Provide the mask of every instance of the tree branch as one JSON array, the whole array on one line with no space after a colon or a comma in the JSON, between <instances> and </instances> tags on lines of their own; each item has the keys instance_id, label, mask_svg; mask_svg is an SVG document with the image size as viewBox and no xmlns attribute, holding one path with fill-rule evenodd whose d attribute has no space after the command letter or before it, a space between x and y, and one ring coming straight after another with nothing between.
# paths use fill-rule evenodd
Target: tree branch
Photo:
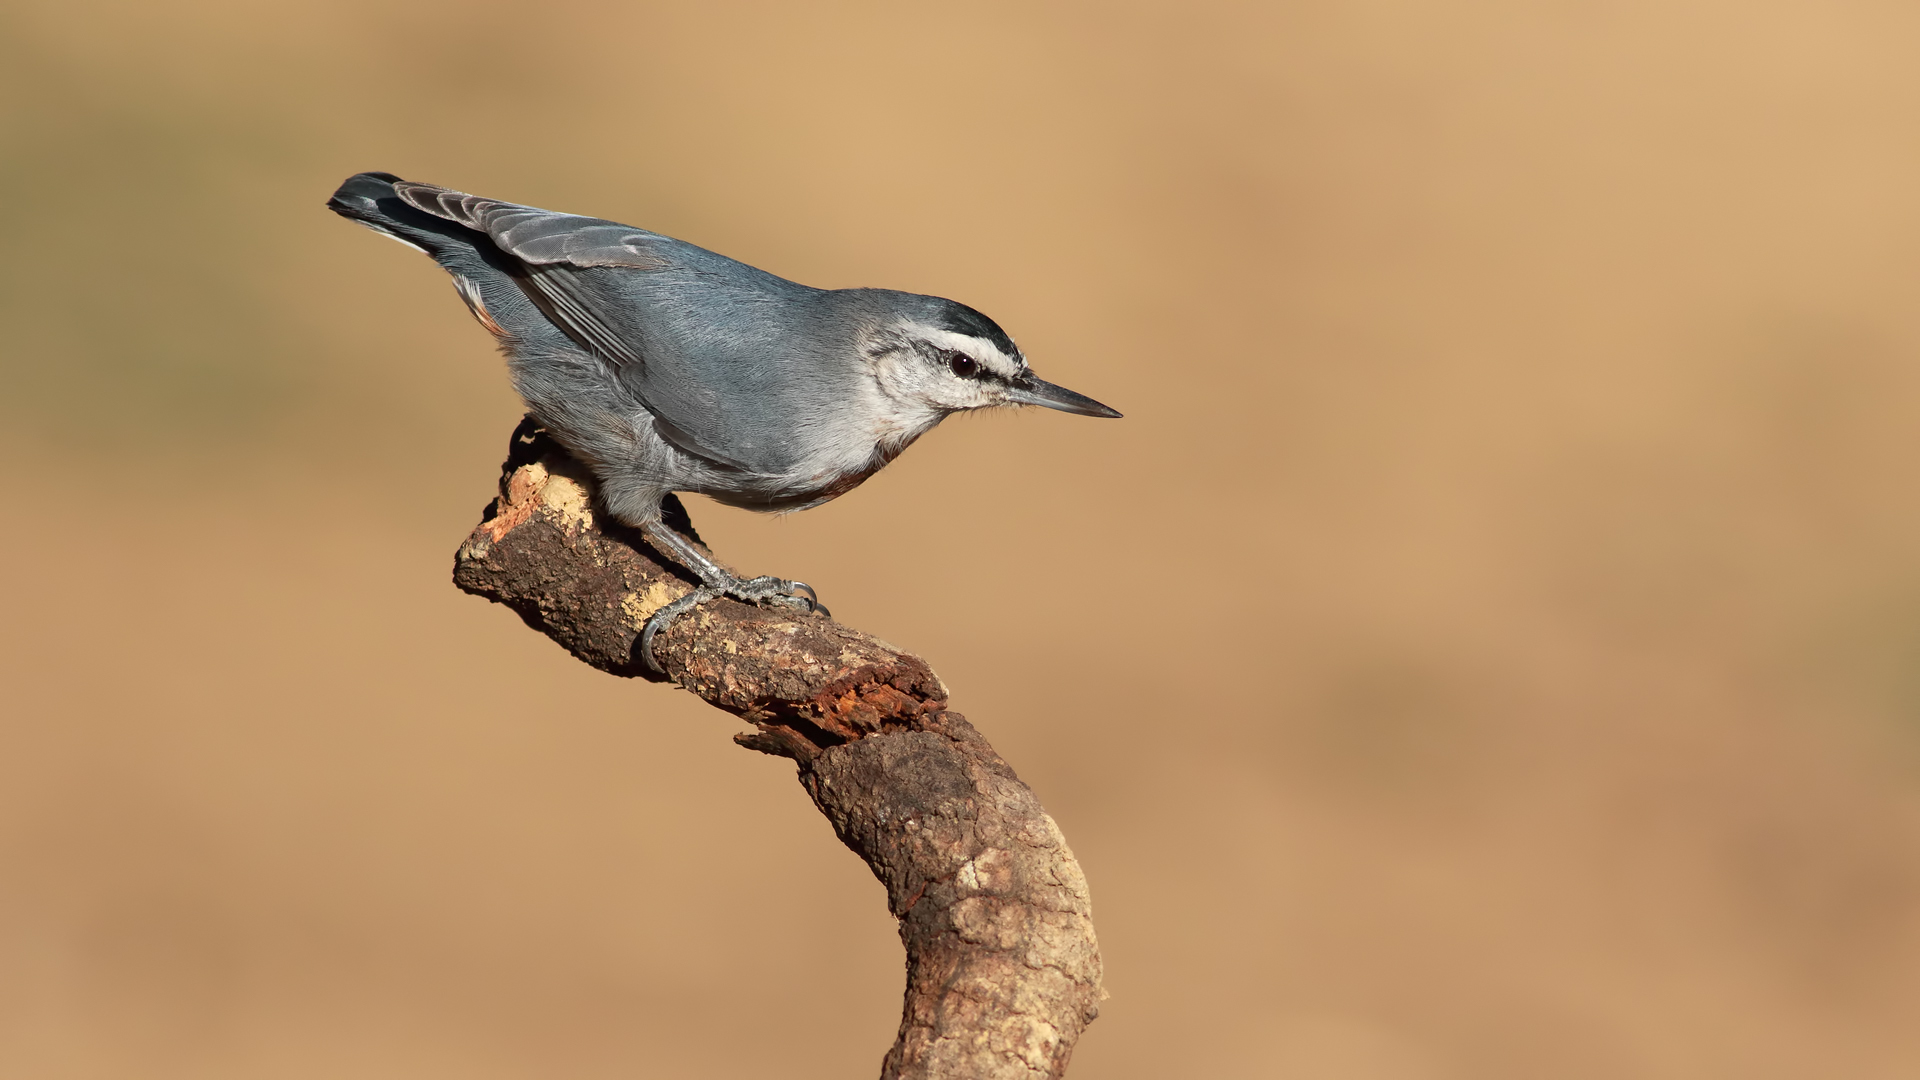
<instances>
[{"instance_id":1,"label":"tree branch","mask_svg":"<svg viewBox=\"0 0 1920 1080\"><path fill-rule=\"evenodd\" d=\"M882 1079L936 1077L946 1080L1059 1077L1104 994L1086 881L1056 825L1010 767L960 714L947 709L947 690L924 661L825 617L764 609L724 599L706 603L657 636L653 648L667 675L652 674L634 649L650 614L693 588L684 570L662 562L637 534L595 512L590 474L527 420L516 430L496 502L457 554L454 579L461 589L503 604L588 664L617 675L675 683L756 727L735 737L742 746L795 760L801 783L841 838L883 883L907 953L907 985L900 1033L883 1066ZM668 499L668 521L691 536L692 528L677 500Z\"/></svg>"}]
</instances>

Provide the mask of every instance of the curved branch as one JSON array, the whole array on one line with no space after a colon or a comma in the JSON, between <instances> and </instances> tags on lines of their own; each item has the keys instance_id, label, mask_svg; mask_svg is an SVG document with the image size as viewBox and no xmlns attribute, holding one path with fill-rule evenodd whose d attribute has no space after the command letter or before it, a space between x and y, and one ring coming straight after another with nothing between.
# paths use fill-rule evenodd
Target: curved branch
<instances>
[{"instance_id":1,"label":"curved branch","mask_svg":"<svg viewBox=\"0 0 1920 1080\"><path fill-rule=\"evenodd\" d=\"M529 624L595 667L615 674L675 683L754 725L737 743L796 761L801 783L846 845L863 858L885 887L907 952L907 985L900 1035L884 1062L882 1078L1050 1078L1064 1075L1075 1042L1104 996L1086 881L1054 822L1009 766L961 715L947 708L947 691L925 661L829 619L717 599L684 616L653 642L666 676L652 674L635 651L640 630L653 612L692 589L683 570L661 562L636 533L595 513L587 471L528 421L516 431L496 502L457 554L453 580L464 590L511 607ZM669 522L694 535L676 499L668 501Z\"/></svg>"}]
</instances>

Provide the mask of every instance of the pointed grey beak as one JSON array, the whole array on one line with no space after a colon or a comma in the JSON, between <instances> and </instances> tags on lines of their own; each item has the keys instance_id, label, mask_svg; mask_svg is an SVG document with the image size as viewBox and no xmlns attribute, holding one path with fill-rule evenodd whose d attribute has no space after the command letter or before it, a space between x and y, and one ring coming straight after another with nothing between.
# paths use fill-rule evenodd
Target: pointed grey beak
<instances>
[{"instance_id":1,"label":"pointed grey beak","mask_svg":"<svg viewBox=\"0 0 1920 1080\"><path fill-rule=\"evenodd\" d=\"M1008 396L1015 404L1036 405L1074 414L1105 418L1120 418L1123 414L1093 399L1029 375L1009 384Z\"/></svg>"}]
</instances>

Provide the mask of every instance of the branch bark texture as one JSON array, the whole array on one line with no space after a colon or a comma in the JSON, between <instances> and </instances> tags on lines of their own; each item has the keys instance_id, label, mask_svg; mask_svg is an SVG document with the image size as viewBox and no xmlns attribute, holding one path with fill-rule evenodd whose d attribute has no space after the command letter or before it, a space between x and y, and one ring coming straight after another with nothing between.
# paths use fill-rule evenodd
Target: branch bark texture
<instances>
[{"instance_id":1,"label":"branch bark texture","mask_svg":"<svg viewBox=\"0 0 1920 1080\"><path fill-rule=\"evenodd\" d=\"M947 690L925 661L825 617L717 600L689 612L653 641L665 677L653 674L636 652L640 631L654 611L692 590L690 575L658 557L636 533L596 513L589 473L528 422L515 435L497 499L456 556L454 580L461 589L506 605L581 660L616 675L672 682L754 725L735 739L743 746L796 761L800 782L844 843L863 858L885 887L907 952L907 985L899 1038L884 1059L882 1078L1025 1079L1064 1076L1073 1047L1104 995L1086 880L1059 830L1024 783L965 718L947 707ZM670 500L668 520L692 535L683 510Z\"/></svg>"}]
</instances>

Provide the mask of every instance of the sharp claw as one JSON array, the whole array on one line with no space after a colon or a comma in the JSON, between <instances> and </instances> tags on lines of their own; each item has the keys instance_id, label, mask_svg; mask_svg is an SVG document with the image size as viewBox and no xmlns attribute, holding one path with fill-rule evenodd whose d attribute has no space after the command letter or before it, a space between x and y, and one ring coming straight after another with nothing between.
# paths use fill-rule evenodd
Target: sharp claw
<instances>
[{"instance_id":1,"label":"sharp claw","mask_svg":"<svg viewBox=\"0 0 1920 1080\"><path fill-rule=\"evenodd\" d=\"M666 675L664 668L655 658L652 649L652 643L656 635L681 615L700 603L719 597L723 593L705 586L700 586L678 599L663 606L652 615L643 629L639 643L639 651L644 662L654 673Z\"/></svg>"},{"instance_id":2,"label":"sharp claw","mask_svg":"<svg viewBox=\"0 0 1920 1080\"><path fill-rule=\"evenodd\" d=\"M809 604L810 611L818 613L825 613L825 608L821 603L816 591L804 581L794 580L789 583L794 590L803 590L806 594L806 598Z\"/></svg>"}]
</instances>

